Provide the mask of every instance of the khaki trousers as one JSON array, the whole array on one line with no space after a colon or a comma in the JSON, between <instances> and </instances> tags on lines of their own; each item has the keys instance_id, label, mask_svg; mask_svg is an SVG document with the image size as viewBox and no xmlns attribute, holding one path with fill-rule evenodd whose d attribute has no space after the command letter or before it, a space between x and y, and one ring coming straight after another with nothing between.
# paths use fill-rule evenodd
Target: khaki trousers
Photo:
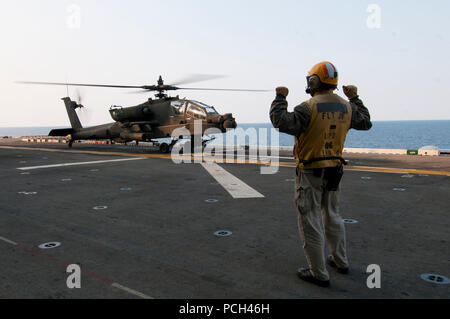
<instances>
[{"instance_id":1,"label":"khaki trousers","mask_svg":"<svg viewBox=\"0 0 450 319\"><path fill-rule=\"evenodd\" d=\"M346 251L346 237L344 224L339 212L338 199L339 201L339 191L329 191L325 189L327 182L323 177L324 171L323 169L321 176L314 176L313 170L307 170L297 169L295 196L298 215L298 222L299 230L308 264L311 271L316 278L320 280L329 280L329 274L326 267L325 244L325 237L330 252L339 268L345 268L349 266Z\"/></svg>"}]
</instances>

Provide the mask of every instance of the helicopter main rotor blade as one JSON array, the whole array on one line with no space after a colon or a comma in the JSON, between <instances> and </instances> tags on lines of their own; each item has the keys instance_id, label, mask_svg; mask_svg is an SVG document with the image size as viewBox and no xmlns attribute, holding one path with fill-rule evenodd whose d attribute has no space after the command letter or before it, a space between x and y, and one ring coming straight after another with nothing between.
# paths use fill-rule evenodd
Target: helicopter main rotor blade
<instances>
[{"instance_id":1,"label":"helicopter main rotor blade","mask_svg":"<svg viewBox=\"0 0 450 319\"><path fill-rule=\"evenodd\" d=\"M238 92L268 92L271 90L261 90L243 89L224 89L206 88L178 88L178 90L195 90L202 91L200 90L207 91L221 91Z\"/></svg>"},{"instance_id":2,"label":"helicopter main rotor blade","mask_svg":"<svg viewBox=\"0 0 450 319\"><path fill-rule=\"evenodd\" d=\"M43 85L49 85L70 86L91 87L117 88L137 88L146 89L146 86L134 86L116 85L112 85L92 84L86 84L68 83L48 82L36 82L24 81L20 81L16 83L24 84Z\"/></svg>"},{"instance_id":3,"label":"helicopter main rotor blade","mask_svg":"<svg viewBox=\"0 0 450 319\"><path fill-rule=\"evenodd\" d=\"M220 78L224 78L228 76L224 75L218 75L200 74L192 74L188 76L179 80L174 83L171 84L171 86L185 85L188 84L211 80Z\"/></svg>"},{"instance_id":4,"label":"helicopter main rotor blade","mask_svg":"<svg viewBox=\"0 0 450 319\"><path fill-rule=\"evenodd\" d=\"M126 93L129 94L144 94L144 93L148 94L152 91L154 90L145 89L141 89L143 90L135 91L130 91Z\"/></svg>"},{"instance_id":5,"label":"helicopter main rotor blade","mask_svg":"<svg viewBox=\"0 0 450 319\"><path fill-rule=\"evenodd\" d=\"M182 90L215 91L241 92L267 92L270 90L263 90L241 89L227 89L205 88L180 88L173 85L168 85L158 86L152 85L148 86L140 86L118 85L90 84L78 83L47 82L39 82L23 81L18 82L22 84L45 85L73 86L86 87L114 88L136 89L140 89L144 90L137 93L144 93L150 91L161 91ZM202 81L212 79L212 77L216 78L224 76L213 75L209 76L204 75L203 79L200 80L197 76L197 81Z\"/></svg>"}]
</instances>

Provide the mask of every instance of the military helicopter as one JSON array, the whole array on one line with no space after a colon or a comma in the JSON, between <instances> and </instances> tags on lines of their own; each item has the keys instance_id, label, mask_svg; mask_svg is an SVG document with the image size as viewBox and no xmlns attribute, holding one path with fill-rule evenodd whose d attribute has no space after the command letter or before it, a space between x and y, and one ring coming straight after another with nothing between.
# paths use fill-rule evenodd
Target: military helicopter
<instances>
[{"instance_id":1,"label":"military helicopter","mask_svg":"<svg viewBox=\"0 0 450 319\"><path fill-rule=\"evenodd\" d=\"M229 129L234 129L238 126L232 114L219 114L215 108L198 101L167 96L166 91L183 90L197 90L243 92L267 92L265 90L223 89L197 88L184 88L175 86L181 84L166 85L160 75L157 85L136 86L68 83L36 82L18 82L24 84L53 85L68 86L133 89L142 89L138 92L157 92L154 99L150 98L145 102L139 105L130 107L111 106L109 113L115 122L91 127L84 129L75 110L84 108L80 101L76 102L67 97L62 98L72 127L65 129L54 129L48 135L67 137L69 149L76 140L110 140L111 142L124 143L135 141L153 142L158 145L161 153L169 153L171 149L183 136L172 138L172 133L176 128L186 128L190 133L191 147L193 151L195 138L201 140L203 147L208 141L202 140L206 129L216 128L224 133ZM201 136L194 132L194 121L202 120ZM171 143L160 143L155 140L171 138ZM205 79L191 79L190 83Z\"/></svg>"}]
</instances>

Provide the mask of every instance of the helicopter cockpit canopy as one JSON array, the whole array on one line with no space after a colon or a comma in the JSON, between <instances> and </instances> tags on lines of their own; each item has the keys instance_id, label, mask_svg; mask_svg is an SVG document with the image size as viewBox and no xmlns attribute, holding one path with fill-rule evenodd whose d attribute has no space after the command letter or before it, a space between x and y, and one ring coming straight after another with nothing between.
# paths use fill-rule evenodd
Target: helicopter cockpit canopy
<instances>
[{"instance_id":1,"label":"helicopter cockpit canopy","mask_svg":"<svg viewBox=\"0 0 450 319\"><path fill-rule=\"evenodd\" d=\"M184 114L186 107L186 101L182 100L176 100L171 102L171 106L174 108L176 114Z\"/></svg>"},{"instance_id":2,"label":"helicopter cockpit canopy","mask_svg":"<svg viewBox=\"0 0 450 319\"><path fill-rule=\"evenodd\" d=\"M178 100L171 102L171 105L174 109L176 114L184 114L186 111L186 114L198 119L206 119L207 115L215 115L219 114L215 108L198 101L192 100Z\"/></svg>"},{"instance_id":3,"label":"helicopter cockpit canopy","mask_svg":"<svg viewBox=\"0 0 450 319\"><path fill-rule=\"evenodd\" d=\"M190 102L195 104L204 108L207 114L218 114L218 113L214 107L210 106L198 101L192 100Z\"/></svg>"},{"instance_id":4,"label":"helicopter cockpit canopy","mask_svg":"<svg viewBox=\"0 0 450 319\"><path fill-rule=\"evenodd\" d=\"M187 105L187 113L188 117L192 117L198 119L206 119L207 115L205 110L204 108L192 103L193 102L188 102Z\"/></svg>"}]
</instances>

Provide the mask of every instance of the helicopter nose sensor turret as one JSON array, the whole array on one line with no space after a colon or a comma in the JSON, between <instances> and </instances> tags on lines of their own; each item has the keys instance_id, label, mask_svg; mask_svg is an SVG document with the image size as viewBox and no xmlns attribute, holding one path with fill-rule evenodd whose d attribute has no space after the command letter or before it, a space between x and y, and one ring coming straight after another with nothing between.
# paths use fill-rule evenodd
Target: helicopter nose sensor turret
<instances>
[{"instance_id":1,"label":"helicopter nose sensor turret","mask_svg":"<svg viewBox=\"0 0 450 319\"><path fill-rule=\"evenodd\" d=\"M229 114L224 114L221 119L221 127L222 131L226 132L227 129L235 129L237 126L237 124L231 113L227 113Z\"/></svg>"}]
</instances>

